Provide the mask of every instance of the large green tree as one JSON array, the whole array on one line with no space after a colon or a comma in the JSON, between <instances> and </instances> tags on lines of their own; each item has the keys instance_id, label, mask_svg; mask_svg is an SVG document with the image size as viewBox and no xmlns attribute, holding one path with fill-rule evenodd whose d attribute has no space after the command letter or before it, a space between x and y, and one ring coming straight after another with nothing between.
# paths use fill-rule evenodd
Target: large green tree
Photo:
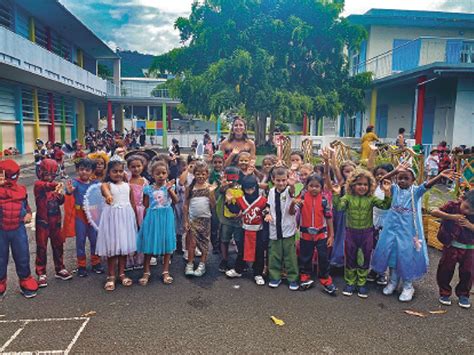
<instances>
[{"instance_id":1,"label":"large green tree","mask_svg":"<svg viewBox=\"0 0 474 355\"><path fill-rule=\"evenodd\" d=\"M167 84L175 97L180 97L186 110L190 113L208 115L217 114L224 110L240 108L245 110L247 117L253 119L257 144L265 139L265 119L270 116L272 128L276 118L289 122L300 122L304 113L318 117L335 117L342 112L353 113L363 108L364 90L370 82L370 75L349 77L347 59L344 53L346 48L357 47L366 34L362 28L351 25L341 15L344 1L334 2L311 0L206 0L192 4L192 12L188 18L178 18L174 25L179 30L183 46L156 58L151 68L152 71L174 73L176 78Z\"/></svg>"}]
</instances>

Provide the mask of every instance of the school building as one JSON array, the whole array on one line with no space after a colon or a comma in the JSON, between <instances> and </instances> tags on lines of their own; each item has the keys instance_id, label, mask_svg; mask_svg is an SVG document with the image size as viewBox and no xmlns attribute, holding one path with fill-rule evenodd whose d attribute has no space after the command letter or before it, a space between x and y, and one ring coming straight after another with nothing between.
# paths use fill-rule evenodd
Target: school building
<instances>
[{"instance_id":1,"label":"school building","mask_svg":"<svg viewBox=\"0 0 474 355\"><path fill-rule=\"evenodd\" d=\"M338 123L338 132L340 136L359 137L364 134L366 125L373 124L379 137L395 141L399 128L405 128L408 136L415 138L417 143L422 143L427 146L437 144L443 140L454 146L464 144L472 146L474 134L474 14L423 11L389 10L373 9L362 15L352 15L347 18L351 23L364 26L368 34L367 38L358 49L349 50L350 70L352 75L365 72L373 72L373 82L370 90L366 95L366 111L351 117L342 117Z\"/></svg>"},{"instance_id":2,"label":"school building","mask_svg":"<svg viewBox=\"0 0 474 355\"><path fill-rule=\"evenodd\" d=\"M15 146L21 153L31 153L34 149L34 143L37 138L47 141L71 142L76 139L83 142L86 128L98 128L101 117L106 119L107 128L122 131L126 123L127 115L134 117L126 108L136 107L138 111L145 109L144 120L156 118L162 120L166 130L166 119L171 106L176 106L179 101L164 97L166 91L150 94L149 86L160 82L148 81L147 94L134 93L126 90L127 80L120 75L121 58L57 0L30 1L26 0L0 0L0 150ZM103 64L113 69L112 77L105 79L99 76L99 64ZM160 108L159 115L146 114L147 108Z\"/></svg>"}]
</instances>

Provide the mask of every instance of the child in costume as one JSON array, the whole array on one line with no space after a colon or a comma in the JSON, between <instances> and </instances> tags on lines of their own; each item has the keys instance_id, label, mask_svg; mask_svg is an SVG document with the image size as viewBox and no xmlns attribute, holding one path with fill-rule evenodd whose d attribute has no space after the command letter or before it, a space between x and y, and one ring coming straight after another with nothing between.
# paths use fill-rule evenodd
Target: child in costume
<instances>
[{"instance_id":1,"label":"child in costume","mask_svg":"<svg viewBox=\"0 0 474 355\"><path fill-rule=\"evenodd\" d=\"M216 183L217 187L214 193L215 195L215 201L219 200L220 194L220 190L221 180L223 176L224 162L224 156L222 151L216 151L212 158L212 168L209 175L209 183L212 185ZM217 215L216 211L216 207L214 207L211 212L212 212L211 223L211 242L213 249L213 254L218 254L220 251L220 243L219 236L220 224Z\"/></svg>"},{"instance_id":2,"label":"child in costume","mask_svg":"<svg viewBox=\"0 0 474 355\"><path fill-rule=\"evenodd\" d=\"M36 296L38 287L36 280L31 276L29 253L28 237L25 227L25 223L29 223L32 217L30 208L28 204L27 192L26 187L17 183L20 172L20 167L15 161L7 159L0 162L0 271L0 298L5 294L7 285L7 271L9 255L11 249L20 283L20 289L22 294L27 298L31 298Z\"/></svg>"},{"instance_id":3,"label":"child in costume","mask_svg":"<svg viewBox=\"0 0 474 355\"><path fill-rule=\"evenodd\" d=\"M95 163L95 168L91 177L91 180L102 181L105 177L105 173L107 166L108 161L109 163L109 157L105 152L101 151L97 151L97 152L88 154L88 158L93 160Z\"/></svg>"},{"instance_id":4,"label":"child in costume","mask_svg":"<svg viewBox=\"0 0 474 355\"><path fill-rule=\"evenodd\" d=\"M459 264L459 281L455 289L456 296L458 297L458 306L465 308L471 308L471 303L469 299L474 277L474 190L465 193L461 199L449 202L440 208L432 212L433 216L442 219L441 227L437 238L444 244L443 253L439 263L437 274L437 281L440 295L439 302L444 305L451 305L451 300L450 298L452 291L450 284L457 264Z\"/></svg>"},{"instance_id":5,"label":"child in costume","mask_svg":"<svg viewBox=\"0 0 474 355\"><path fill-rule=\"evenodd\" d=\"M300 228L299 255L298 259L300 270L300 289L305 290L312 286L314 282L311 278L313 267L312 263L314 250L317 249L318 261L318 274L319 280L325 291L331 294L335 294L336 288L329 273L328 247L331 247L334 240L331 206L328 201L323 195L323 191L324 181L322 177L316 174L312 174L306 180L305 189L296 201L301 217Z\"/></svg>"},{"instance_id":6,"label":"child in costume","mask_svg":"<svg viewBox=\"0 0 474 355\"><path fill-rule=\"evenodd\" d=\"M47 265L47 249L48 239L50 239L53 253L53 258L56 272L55 277L62 280L68 280L73 277L65 268L63 260L63 253L64 239L61 234L61 212L60 207L64 202L63 185L54 181L58 172L58 165L56 161L51 159L43 159L39 166L39 176L40 180L35 182L34 187L34 193L36 205L36 240L37 248L35 265L38 278L38 287L47 287L46 263Z\"/></svg>"},{"instance_id":7,"label":"child in costume","mask_svg":"<svg viewBox=\"0 0 474 355\"><path fill-rule=\"evenodd\" d=\"M265 285L265 281L263 277L264 263L264 257L265 247L268 243L265 242L263 228L264 212L267 212L266 208L267 204L267 199L259 194L258 181L254 175L249 175L242 178L241 182L244 195L236 199L237 205L241 211L242 225L244 232L243 242L241 246L243 250L243 262L253 262L253 270L255 283L258 285ZM226 274L229 277L241 277L243 272L242 266L245 264L241 263L236 265L236 268L227 271ZM231 203L233 198L231 194L228 194L225 201Z\"/></svg>"},{"instance_id":8,"label":"child in costume","mask_svg":"<svg viewBox=\"0 0 474 355\"><path fill-rule=\"evenodd\" d=\"M275 187L270 190L268 198L268 204L270 212L264 219L268 222L270 227L269 264L269 286L276 289L281 283L281 276L284 267L287 273L287 279L289 282L289 289L295 291L299 289L298 278L298 268L295 241L296 225L294 191L295 179L290 177L290 172L285 168L281 166L274 168L272 172L272 181Z\"/></svg>"},{"instance_id":9,"label":"child in costume","mask_svg":"<svg viewBox=\"0 0 474 355\"><path fill-rule=\"evenodd\" d=\"M97 238L97 255L107 257L108 275L106 283L104 287L105 291L114 291L116 276L115 270L118 261L119 278L122 285L127 287L132 285L132 280L125 275L125 267L127 256L134 253L136 249L137 217L133 200L133 192L127 182L125 182L125 174L124 170L125 162L118 156L114 156L109 163L104 181L101 186L101 190L107 204L104 208L100 220Z\"/></svg>"},{"instance_id":10,"label":"child in costume","mask_svg":"<svg viewBox=\"0 0 474 355\"><path fill-rule=\"evenodd\" d=\"M100 257L96 254L97 232L89 222L85 213L84 206L84 197L89 187L98 181L92 180L92 174L95 168L95 162L90 159L81 159L76 165L77 173L78 177L73 180L69 180L66 185L66 193L74 197L76 243L77 265L78 266L77 273L79 277L84 277L89 276L86 267L86 239L89 239L90 247L92 269L95 273L100 274L104 273L104 269L100 261Z\"/></svg>"},{"instance_id":11,"label":"child in costume","mask_svg":"<svg viewBox=\"0 0 474 355\"><path fill-rule=\"evenodd\" d=\"M232 239L236 242L238 251L236 262L234 269L244 266L239 266L243 261L242 248L239 249L243 239L243 233L240 216L239 217L240 210L237 204L237 199L243 196L243 192L239 183L239 178L240 170L236 167L231 166L224 169L225 180L221 184L220 192L221 196L217 203L216 211L221 225L220 229L221 251L221 261L219 265L219 272L225 272L229 270L228 263L228 259L229 245ZM232 196L230 203L225 203L223 196L228 196L226 195Z\"/></svg>"},{"instance_id":12,"label":"child in costume","mask_svg":"<svg viewBox=\"0 0 474 355\"><path fill-rule=\"evenodd\" d=\"M66 174L65 175L64 162L64 158L65 154L62 149L61 150L62 146L60 143L55 143L53 148L52 159L53 159L57 162L61 179L63 179L68 178Z\"/></svg>"},{"instance_id":13,"label":"child in costume","mask_svg":"<svg viewBox=\"0 0 474 355\"><path fill-rule=\"evenodd\" d=\"M157 161L151 164L150 171L155 183L144 188L144 195L145 217L137 238L137 251L145 254L144 261L144 272L142 277L138 282L145 287L148 283L151 275L150 268L150 263L152 255L164 255L162 278L164 284L171 284L173 280L169 273L169 267L171 256L176 248L176 238L174 214L171 204L177 202L178 198L173 190L174 181L167 181L169 170L168 166L165 162Z\"/></svg>"},{"instance_id":14,"label":"child in costume","mask_svg":"<svg viewBox=\"0 0 474 355\"><path fill-rule=\"evenodd\" d=\"M375 179L371 173L363 169L356 169L350 176L346 183L346 195L340 198L341 187L337 185L332 186L334 194L333 199L335 208L339 211L346 211L346 229L344 249L345 261L345 268L344 272L346 284L342 293L346 296L352 296L357 285L358 296L362 298L368 298L368 291L366 284L373 247L374 232L373 217L373 210L375 206L381 209L389 209L391 201L390 194L390 181L384 180L383 185L383 190L385 194L384 200L379 199L373 195L376 187ZM359 249L363 257L363 261L358 260Z\"/></svg>"},{"instance_id":15,"label":"child in costume","mask_svg":"<svg viewBox=\"0 0 474 355\"><path fill-rule=\"evenodd\" d=\"M385 179L396 175L396 184L391 186L392 205L384 220L384 227L381 233L372 258L372 267L375 272L381 273L390 267L390 280L388 284L383 290L383 294L392 295L398 287L399 282L403 279L403 289L398 301L405 302L411 301L415 292L413 281L419 279L428 271L428 258L426 242L424 237L422 221L421 198L428 189L443 178L452 178L455 173L451 170L446 170L434 178L417 187L413 185L416 179L414 170L401 163L394 171L386 175Z\"/></svg>"},{"instance_id":16,"label":"child in costume","mask_svg":"<svg viewBox=\"0 0 474 355\"><path fill-rule=\"evenodd\" d=\"M215 200L214 191L217 185L210 186L208 182L209 171L206 163L201 161L197 161L193 171L194 179L186 191L186 196L183 210L184 222L184 226L186 233L188 256L188 262L185 268L185 276L195 276L199 277L204 275L206 271L206 263L208 255L211 230L211 223L212 211L215 207L216 202ZM201 251L202 255L198 267L194 271L194 258L196 246Z\"/></svg>"},{"instance_id":17,"label":"child in costume","mask_svg":"<svg viewBox=\"0 0 474 355\"><path fill-rule=\"evenodd\" d=\"M143 221L145 209L143 202L143 191L145 186L150 185L146 178L142 176L143 172L146 167L146 160L142 155L134 154L127 158L127 166L130 172L130 176L128 181L133 194L133 199L137 220L138 228L140 228ZM139 269L143 268L143 254L135 252L127 258L127 264L126 268L132 268Z\"/></svg>"}]
</instances>

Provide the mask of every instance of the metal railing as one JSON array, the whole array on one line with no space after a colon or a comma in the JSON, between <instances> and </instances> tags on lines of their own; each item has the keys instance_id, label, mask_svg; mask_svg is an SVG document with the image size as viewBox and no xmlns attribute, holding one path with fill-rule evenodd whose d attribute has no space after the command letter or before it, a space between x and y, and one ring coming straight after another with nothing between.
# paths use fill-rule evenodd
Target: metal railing
<instances>
[{"instance_id":1,"label":"metal railing","mask_svg":"<svg viewBox=\"0 0 474 355\"><path fill-rule=\"evenodd\" d=\"M374 80L380 79L422 66L437 63L474 64L474 39L458 38L424 37L420 37L411 41L405 43L393 49L383 53L357 65L354 69L354 74L366 72L372 72ZM447 45L454 42L458 43L453 46Z\"/></svg>"}]
</instances>

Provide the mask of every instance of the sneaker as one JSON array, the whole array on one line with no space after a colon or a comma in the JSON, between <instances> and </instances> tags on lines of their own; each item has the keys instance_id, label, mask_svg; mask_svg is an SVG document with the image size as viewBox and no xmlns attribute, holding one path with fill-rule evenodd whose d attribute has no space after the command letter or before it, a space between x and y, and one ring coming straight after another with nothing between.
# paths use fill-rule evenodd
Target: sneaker
<instances>
[{"instance_id":1,"label":"sneaker","mask_svg":"<svg viewBox=\"0 0 474 355\"><path fill-rule=\"evenodd\" d=\"M467 309L471 308L471 303L469 297L464 296L460 296L458 301L458 305L463 308Z\"/></svg>"},{"instance_id":2,"label":"sneaker","mask_svg":"<svg viewBox=\"0 0 474 355\"><path fill-rule=\"evenodd\" d=\"M194 276L199 277L203 276L206 272L206 267L204 263L200 262L197 268L194 272Z\"/></svg>"},{"instance_id":3,"label":"sneaker","mask_svg":"<svg viewBox=\"0 0 474 355\"><path fill-rule=\"evenodd\" d=\"M45 275L39 275L37 283L38 283L38 287L43 288L48 286L47 280L47 276Z\"/></svg>"},{"instance_id":4,"label":"sneaker","mask_svg":"<svg viewBox=\"0 0 474 355\"><path fill-rule=\"evenodd\" d=\"M65 269L63 269L61 270L55 274L55 278L60 279L64 281L72 279L72 275Z\"/></svg>"},{"instance_id":5,"label":"sneaker","mask_svg":"<svg viewBox=\"0 0 474 355\"><path fill-rule=\"evenodd\" d=\"M33 298L37 296L37 291L28 290L24 288L20 288L20 291L22 295L26 298Z\"/></svg>"},{"instance_id":6,"label":"sneaker","mask_svg":"<svg viewBox=\"0 0 474 355\"><path fill-rule=\"evenodd\" d=\"M269 287L274 288L280 287L278 286L281 284L281 280L270 280L269 285L268 283Z\"/></svg>"},{"instance_id":7,"label":"sneaker","mask_svg":"<svg viewBox=\"0 0 474 355\"><path fill-rule=\"evenodd\" d=\"M404 287L399 297L399 301L404 302L408 302L412 300L414 295L415 291L414 287Z\"/></svg>"},{"instance_id":8,"label":"sneaker","mask_svg":"<svg viewBox=\"0 0 474 355\"><path fill-rule=\"evenodd\" d=\"M371 270L370 270L369 274L367 276L366 280L369 282L375 282L377 278L377 273L375 271Z\"/></svg>"},{"instance_id":9,"label":"sneaker","mask_svg":"<svg viewBox=\"0 0 474 355\"><path fill-rule=\"evenodd\" d=\"M77 275L80 277L87 277L88 275L87 269L84 267L79 267L77 270Z\"/></svg>"},{"instance_id":10,"label":"sneaker","mask_svg":"<svg viewBox=\"0 0 474 355\"><path fill-rule=\"evenodd\" d=\"M265 281L263 277L259 275L255 276L254 278L256 285L262 286L265 285Z\"/></svg>"},{"instance_id":11,"label":"sneaker","mask_svg":"<svg viewBox=\"0 0 474 355\"><path fill-rule=\"evenodd\" d=\"M193 263L187 263L185 269L185 276L194 276L194 267Z\"/></svg>"},{"instance_id":12,"label":"sneaker","mask_svg":"<svg viewBox=\"0 0 474 355\"><path fill-rule=\"evenodd\" d=\"M195 250L195 256L198 257L202 256L202 252L197 248Z\"/></svg>"},{"instance_id":13,"label":"sneaker","mask_svg":"<svg viewBox=\"0 0 474 355\"><path fill-rule=\"evenodd\" d=\"M188 251L186 250L184 251L182 256L184 260L188 261Z\"/></svg>"},{"instance_id":14,"label":"sneaker","mask_svg":"<svg viewBox=\"0 0 474 355\"><path fill-rule=\"evenodd\" d=\"M308 280L300 282L300 286L301 290L306 290L310 288L314 285L314 280L308 279Z\"/></svg>"},{"instance_id":15,"label":"sneaker","mask_svg":"<svg viewBox=\"0 0 474 355\"><path fill-rule=\"evenodd\" d=\"M229 270L227 261L226 260L222 260L220 263L218 268L219 272L223 272L224 273L228 271Z\"/></svg>"},{"instance_id":16,"label":"sneaker","mask_svg":"<svg viewBox=\"0 0 474 355\"><path fill-rule=\"evenodd\" d=\"M347 283L342 292L343 295L348 296L352 296L355 288L353 285L349 285Z\"/></svg>"},{"instance_id":17,"label":"sneaker","mask_svg":"<svg viewBox=\"0 0 474 355\"><path fill-rule=\"evenodd\" d=\"M329 285L323 285L323 286L324 292L325 290L328 294L332 295L335 294L336 290L337 290L336 286L332 283Z\"/></svg>"},{"instance_id":18,"label":"sneaker","mask_svg":"<svg viewBox=\"0 0 474 355\"><path fill-rule=\"evenodd\" d=\"M368 290L366 286L362 286L358 287L358 293L357 295L361 298L368 298Z\"/></svg>"},{"instance_id":19,"label":"sneaker","mask_svg":"<svg viewBox=\"0 0 474 355\"><path fill-rule=\"evenodd\" d=\"M289 289L292 291L297 291L299 288L299 284L295 281L291 281L289 285Z\"/></svg>"},{"instance_id":20,"label":"sneaker","mask_svg":"<svg viewBox=\"0 0 474 355\"><path fill-rule=\"evenodd\" d=\"M243 275L240 273L238 273L235 269L231 269L225 272L225 273L227 277L232 278L239 278Z\"/></svg>"},{"instance_id":21,"label":"sneaker","mask_svg":"<svg viewBox=\"0 0 474 355\"><path fill-rule=\"evenodd\" d=\"M392 295L395 291L398 285L397 284L397 283L390 281L387 285L383 290L382 292L383 294L389 296L387 295Z\"/></svg>"},{"instance_id":22,"label":"sneaker","mask_svg":"<svg viewBox=\"0 0 474 355\"><path fill-rule=\"evenodd\" d=\"M150 265L152 266L156 266L158 263L157 258L155 257L151 257L150 261ZM186 259L187 261L187 256Z\"/></svg>"},{"instance_id":23,"label":"sneaker","mask_svg":"<svg viewBox=\"0 0 474 355\"><path fill-rule=\"evenodd\" d=\"M377 285L386 286L388 283L388 279L386 275L385 274L381 274L377 276L376 281Z\"/></svg>"},{"instance_id":24,"label":"sneaker","mask_svg":"<svg viewBox=\"0 0 474 355\"><path fill-rule=\"evenodd\" d=\"M105 271L104 267L99 263L100 264L93 265L92 267L92 271L96 273L97 274L103 274Z\"/></svg>"},{"instance_id":25,"label":"sneaker","mask_svg":"<svg viewBox=\"0 0 474 355\"><path fill-rule=\"evenodd\" d=\"M450 297L448 296L440 296L438 300L439 300L440 303L447 306L451 306L452 303Z\"/></svg>"}]
</instances>

